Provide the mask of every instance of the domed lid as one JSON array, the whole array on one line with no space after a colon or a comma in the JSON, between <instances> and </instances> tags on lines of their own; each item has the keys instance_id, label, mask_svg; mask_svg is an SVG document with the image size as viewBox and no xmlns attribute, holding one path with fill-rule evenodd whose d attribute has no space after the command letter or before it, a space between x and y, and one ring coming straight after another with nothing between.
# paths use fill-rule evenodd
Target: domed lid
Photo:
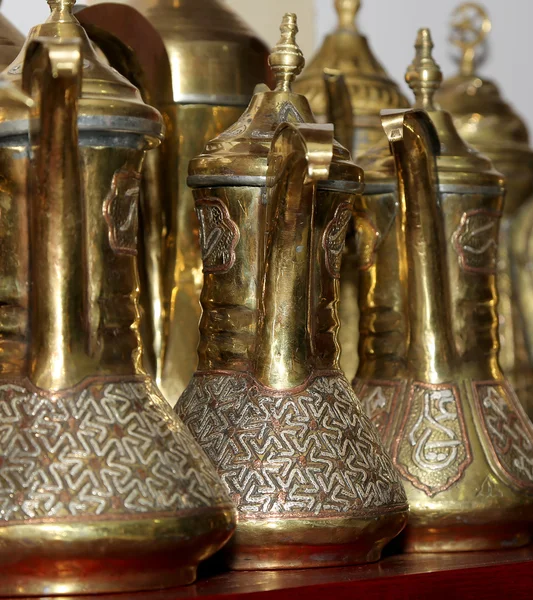
<instances>
[{"instance_id":1,"label":"domed lid","mask_svg":"<svg viewBox=\"0 0 533 600\"><path fill-rule=\"evenodd\" d=\"M415 44L416 53L414 61L407 69L406 81L416 97L413 108L426 110L434 123L440 140L440 153L437 159L440 188L462 186L494 186L501 188L504 184L503 176L494 169L490 160L464 141L460 136L449 113L443 110L436 104L434 97L441 84L443 78L441 69L433 58L432 51L434 47L429 29L420 29ZM395 166L387 144L383 143L368 153L360 162L365 171L368 191L372 190L373 185L393 182L395 175Z\"/></svg>"},{"instance_id":2,"label":"domed lid","mask_svg":"<svg viewBox=\"0 0 533 600\"><path fill-rule=\"evenodd\" d=\"M189 186L194 187L210 187L216 185L236 186L241 185L262 187L266 185L267 161L274 133L279 125L284 122L295 123L314 123L315 119L306 97L292 92L292 82L303 69L305 62L303 55L295 40L298 31L296 14L286 14L281 25L281 38L270 56L270 63L276 82L276 88L272 91L265 85L260 85L250 104L242 116L234 125L207 144L204 154L192 160L189 169ZM343 183L343 188L359 189L362 184L363 172L351 162L350 152L335 142L333 162L330 172L331 180L328 185Z\"/></svg>"},{"instance_id":3,"label":"domed lid","mask_svg":"<svg viewBox=\"0 0 533 600\"><path fill-rule=\"evenodd\" d=\"M445 81L438 92L437 99L444 108L452 113L455 122L462 136L470 143L484 152L492 153L506 153L510 151L529 152L529 136L525 123L503 99L497 86L491 81L480 77L476 73L476 56L484 44L492 26L485 10L479 4L467 3L458 7L453 15L452 32L452 43L460 48L462 55L459 74Z\"/></svg>"},{"instance_id":4,"label":"domed lid","mask_svg":"<svg viewBox=\"0 0 533 600\"><path fill-rule=\"evenodd\" d=\"M171 88L162 80L152 94L158 104L165 102L246 106L250 101L256 82L265 80L269 77L268 66L269 49L236 13L220 0L127 0L126 6L111 2L100 1L82 11L79 17L84 25L92 25L110 33L137 50L141 63L146 63L145 70L172 78ZM164 45L164 53L160 52L157 43L150 39L138 39L139 34L151 38L150 33L138 28L135 17L136 10L145 17Z\"/></svg>"},{"instance_id":5,"label":"domed lid","mask_svg":"<svg viewBox=\"0 0 533 600\"><path fill-rule=\"evenodd\" d=\"M306 96L309 100L314 113L321 117L327 116L327 101L323 78L324 69L336 69L343 73L351 97L356 126L376 127L381 130L379 115L381 109L408 107L408 102L401 92L397 84L392 81L373 53L365 36L361 35L356 25L356 17L361 5L361 0L334 0L339 20L338 28L326 38L321 48L296 83L295 89Z\"/></svg>"},{"instance_id":6,"label":"domed lid","mask_svg":"<svg viewBox=\"0 0 533 600\"><path fill-rule=\"evenodd\" d=\"M100 59L96 53L84 30L73 15L73 6L77 0L47 0L51 10L51 15L45 23L32 29L22 49L17 57L4 73L7 80L21 88L23 67L27 47L32 40L39 37L70 40L75 39L80 40L83 58L83 71L82 94L79 103L79 129L143 134L149 139L159 139L162 135L163 124L160 113L144 103L138 90L126 79ZM0 135L4 136L24 132L27 127L25 120L17 111L5 111L0 126Z\"/></svg>"},{"instance_id":7,"label":"domed lid","mask_svg":"<svg viewBox=\"0 0 533 600\"><path fill-rule=\"evenodd\" d=\"M433 58L432 52L434 47L429 29L420 29L415 44L416 53L414 61L409 67L406 74L406 81L414 94L415 100L413 107L426 110L434 123L439 137L441 149L438 159L439 182L453 184L458 183L483 183L489 185L503 185L503 177L495 171L490 160L464 141L457 132L450 113L441 109L434 100L435 94L440 87L443 78L441 69Z\"/></svg>"},{"instance_id":8,"label":"domed lid","mask_svg":"<svg viewBox=\"0 0 533 600\"><path fill-rule=\"evenodd\" d=\"M3 71L7 65L11 63L18 53L24 42L24 36L0 13L0 71Z\"/></svg>"}]
</instances>

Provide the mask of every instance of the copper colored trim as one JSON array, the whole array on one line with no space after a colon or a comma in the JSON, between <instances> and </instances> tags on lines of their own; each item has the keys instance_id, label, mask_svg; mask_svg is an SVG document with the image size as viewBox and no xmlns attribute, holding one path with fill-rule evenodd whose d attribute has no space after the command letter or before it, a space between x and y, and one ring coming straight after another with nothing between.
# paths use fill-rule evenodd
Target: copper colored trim
<instances>
[{"instance_id":1,"label":"copper colored trim","mask_svg":"<svg viewBox=\"0 0 533 600\"><path fill-rule=\"evenodd\" d=\"M459 243L458 239L461 234L461 231L465 231L465 226L469 218L482 214L494 219L497 223L503 214L501 211L482 209L473 210L464 212L458 225L452 236L452 241L453 247L459 257L460 265L463 271L491 275L497 274L497 256L495 260L494 268L474 267L469 266L467 258L464 253L463 246ZM496 248L495 250L495 256L497 253Z\"/></svg>"},{"instance_id":2,"label":"copper colored trim","mask_svg":"<svg viewBox=\"0 0 533 600\"><path fill-rule=\"evenodd\" d=\"M264 385L257 380L251 373L245 372L226 370L211 370L203 372L201 371L196 372L194 376L196 378L218 376L228 376L234 378L241 378L254 382L258 389L263 390L270 396L284 396L288 394L296 394L307 390L316 379L324 377L341 377L345 380L345 376L342 371L333 369L334 370L313 371L304 383L296 387L288 389L275 389Z\"/></svg>"},{"instance_id":3,"label":"copper colored trim","mask_svg":"<svg viewBox=\"0 0 533 600\"><path fill-rule=\"evenodd\" d=\"M7 385L20 386L40 396L45 396L49 401L53 402L75 393L82 391L92 385L106 385L120 383L144 383L152 388L156 388L151 378L143 375L133 375L115 376L93 376L85 378L75 386L58 391L52 391L40 388L36 386L26 377L16 378L18 377L0 378L0 387Z\"/></svg>"},{"instance_id":4,"label":"copper colored trim","mask_svg":"<svg viewBox=\"0 0 533 600\"><path fill-rule=\"evenodd\" d=\"M394 394L391 401L387 422L384 431L379 435L386 446L389 445L389 437L391 434L393 420L393 416L396 412L396 407L403 385L403 381L383 380L364 380L355 378L352 384L355 392L355 383L360 383L359 392L356 392L361 403L364 404L364 395L368 386L379 387L385 387L394 388Z\"/></svg>"},{"instance_id":5,"label":"copper colored trim","mask_svg":"<svg viewBox=\"0 0 533 600\"><path fill-rule=\"evenodd\" d=\"M430 390L452 390L456 400L457 412L457 416L464 442L464 447L466 456L461 465L457 468L457 472L454 476L450 477L446 483L440 486L432 488L423 483L415 476L411 474L399 460L398 456L398 452L402 436L396 436L392 450L392 456L393 462L402 476L406 479L415 487L423 491L427 496L432 497L450 488L462 478L467 468L473 460L465 423L458 387L456 384L432 384L414 381L411 385L406 410L399 430L405 432L407 422L411 413L415 391L415 387L419 387Z\"/></svg>"},{"instance_id":6,"label":"copper colored trim","mask_svg":"<svg viewBox=\"0 0 533 600\"><path fill-rule=\"evenodd\" d=\"M510 397L514 397L516 414L525 430L529 432L532 439L533 437L533 428L520 403L508 382L503 380L488 380L477 382L472 381L472 389L474 397L477 415L485 437L489 441L488 445L491 451L488 454L485 448L486 444L483 444L483 449L489 462L494 462L504 476L519 489L531 491L533 488L533 483L529 483L516 477L511 473L500 459L495 449L492 437L489 433L486 424L484 413L482 409L482 401L478 389L482 387L491 387L495 388L500 387L504 389Z\"/></svg>"}]
</instances>

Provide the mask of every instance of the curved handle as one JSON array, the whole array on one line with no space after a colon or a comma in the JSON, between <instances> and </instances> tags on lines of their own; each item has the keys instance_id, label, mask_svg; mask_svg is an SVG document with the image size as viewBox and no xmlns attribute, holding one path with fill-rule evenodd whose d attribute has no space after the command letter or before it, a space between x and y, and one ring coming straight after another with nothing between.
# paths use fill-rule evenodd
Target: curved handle
<instances>
[{"instance_id":1,"label":"curved handle","mask_svg":"<svg viewBox=\"0 0 533 600\"><path fill-rule=\"evenodd\" d=\"M415 378L436 384L450 378L455 360L455 350L450 318L449 287L445 259L446 249L442 216L439 205L436 158L440 151L439 139L432 121L423 110L405 111L382 111L382 121L396 164L398 183L398 192L401 208L408 268L408 311L410 339L408 353L409 369Z\"/></svg>"},{"instance_id":2,"label":"curved handle","mask_svg":"<svg viewBox=\"0 0 533 600\"><path fill-rule=\"evenodd\" d=\"M270 232L266 248L262 291L259 304L260 317L256 353L256 376L265 386L280 390L293 388L304 383L311 372L311 328L309 310L310 299L311 253L311 241L317 181L328 179L333 153L333 125L295 125L284 123L279 126L274 136L269 156L267 176Z\"/></svg>"},{"instance_id":3,"label":"curved handle","mask_svg":"<svg viewBox=\"0 0 533 600\"><path fill-rule=\"evenodd\" d=\"M327 121L334 124L335 133L335 137L339 143L351 152L354 145L354 113L350 95L344 76L340 71L332 69L324 69L324 82L326 90L327 108Z\"/></svg>"},{"instance_id":4,"label":"curved handle","mask_svg":"<svg viewBox=\"0 0 533 600\"><path fill-rule=\"evenodd\" d=\"M49 390L59 390L73 387L84 377L87 363L85 316L86 272L84 250L84 207L81 185L77 122L78 112L78 99L81 93L82 59L80 43L76 40L55 41L49 38L39 38L29 44L24 62L23 81L24 91L34 99L30 132L30 144L34 151L32 177L29 194L30 218L30 263L31 283L30 306L30 379L37 387Z\"/></svg>"}]
</instances>

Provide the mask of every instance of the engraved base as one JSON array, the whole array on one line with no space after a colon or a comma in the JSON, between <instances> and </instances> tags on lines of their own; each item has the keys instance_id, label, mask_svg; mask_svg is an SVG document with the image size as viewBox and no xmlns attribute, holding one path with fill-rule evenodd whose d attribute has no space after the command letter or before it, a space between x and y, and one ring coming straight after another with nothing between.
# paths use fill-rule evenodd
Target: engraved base
<instances>
[{"instance_id":1,"label":"engraved base","mask_svg":"<svg viewBox=\"0 0 533 600\"><path fill-rule=\"evenodd\" d=\"M234 570L272 570L310 568L319 568L368 563L380 560L382 551L386 544L400 533L407 523L408 511L404 510L374 517L317 519L308 518L286 520L277 518L239 521L236 534L223 553L229 567Z\"/></svg>"},{"instance_id":2,"label":"engraved base","mask_svg":"<svg viewBox=\"0 0 533 600\"><path fill-rule=\"evenodd\" d=\"M436 384L408 381L356 381L355 386L367 413L377 426L403 479L410 505L410 518L408 526L402 536L402 549L407 552L453 552L494 550L523 546L530 542L533 530L533 429L511 387L504 380L476 381L463 379L453 383Z\"/></svg>"},{"instance_id":3,"label":"engraved base","mask_svg":"<svg viewBox=\"0 0 533 600\"><path fill-rule=\"evenodd\" d=\"M195 580L198 563L212 554L228 540L233 527L233 510L208 509L173 517L107 521L103 520L73 523L50 520L39 523L26 523L22 525L4 526L0 528L0 595L12 597L89 594L152 590L189 584Z\"/></svg>"},{"instance_id":4,"label":"engraved base","mask_svg":"<svg viewBox=\"0 0 533 600\"><path fill-rule=\"evenodd\" d=\"M128 591L167 587L193 582L198 562L218 550L230 538L235 522L235 512L213 468L184 425L176 417L150 380L144 377L116 379L103 377L84 381L78 387L58 393L35 389L28 380L0 382L0 561L0 595L71 594Z\"/></svg>"},{"instance_id":5,"label":"engraved base","mask_svg":"<svg viewBox=\"0 0 533 600\"><path fill-rule=\"evenodd\" d=\"M177 405L177 411L215 466L238 510L238 524L233 544L227 552L229 564L236 569L275 569L336 566L378 560L385 543L399 533L405 525L408 510L405 494L398 475L377 434L344 376L336 371L316 374L299 389L276 391L264 387L248 375L236 373L197 374Z\"/></svg>"}]
</instances>

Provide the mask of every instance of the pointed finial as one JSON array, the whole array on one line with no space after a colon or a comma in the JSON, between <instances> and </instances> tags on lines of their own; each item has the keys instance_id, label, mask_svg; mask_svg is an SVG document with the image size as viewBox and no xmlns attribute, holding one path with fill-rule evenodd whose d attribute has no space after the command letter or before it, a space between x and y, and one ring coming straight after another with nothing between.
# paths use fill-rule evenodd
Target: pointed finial
<instances>
[{"instance_id":1,"label":"pointed finial","mask_svg":"<svg viewBox=\"0 0 533 600\"><path fill-rule=\"evenodd\" d=\"M335 6L339 20L339 29L348 29L352 30L356 29L356 18L361 6L361 0L335 0Z\"/></svg>"},{"instance_id":2,"label":"pointed finial","mask_svg":"<svg viewBox=\"0 0 533 600\"><path fill-rule=\"evenodd\" d=\"M288 13L284 15L280 28L281 34L281 39L274 48L269 59L269 63L276 79L276 91L283 91L290 92L292 83L295 79L302 71L305 65L305 59L299 47L296 42L296 34L298 33L297 18L296 14Z\"/></svg>"},{"instance_id":3,"label":"pointed finial","mask_svg":"<svg viewBox=\"0 0 533 600\"><path fill-rule=\"evenodd\" d=\"M452 31L450 39L453 45L457 46L462 51L460 73L464 76L472 76L475 70L476 54L479 48L483 49L486 39L492 28L492 24L486 10L479 4L468 2L457 7L452 16Z\"/></svg>"},{"instance_id":4,"label":"pointed finial","mask_svg":"<svg viewBox=\"0 0 533 600\"><path fill-rule=\"evenodd\" d=\"M439 88L443 79L442 71L433 58L432 53L434 45L432 41L430 30L427 27L419 30L415 45L416 53L414 61L408 68L405 79L408 84L413 91L415 96L415 103L414 108L421 108L429 111L433 111L437 108L434 102L434 94Z\"/></svg>"}]
</instances>

